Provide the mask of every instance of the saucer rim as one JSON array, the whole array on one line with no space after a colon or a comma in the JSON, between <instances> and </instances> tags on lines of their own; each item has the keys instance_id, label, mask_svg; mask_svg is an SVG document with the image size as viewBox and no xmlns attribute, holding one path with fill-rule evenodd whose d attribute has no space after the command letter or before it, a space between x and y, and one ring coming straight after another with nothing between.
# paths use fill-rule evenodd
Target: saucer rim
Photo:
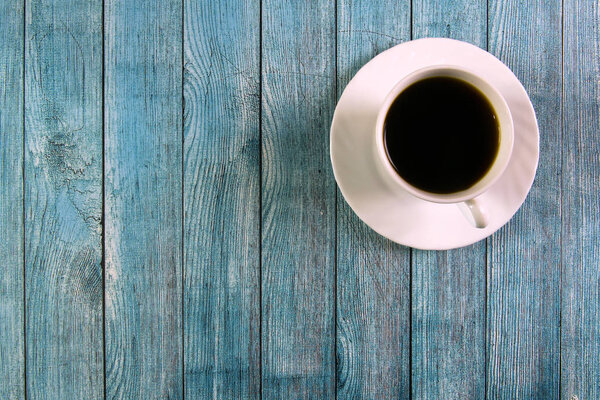
<instances>
[{"instance_id":1,"label":"saucer rim","mask_svg":"<svg viewBox=\"0 0 600 400\"><path fill-rule=\"evenodd\" d=\"M359 69L343 90L335 109L332 120L330 131L330 158L335 179L342 196L358 218L379 234L394 242L402 245L424 250L446 250L468 246L487 238L507 224L521 208L527 197L534 183L539 163L539 126L534 108L530 98L523 85L510 68L492 54L470 43L446 38L424 38L398 44L374 57ZM340 118L340 106L344 106L343 100L349 88L354 84L357 79L362 79L361 71L376 59L381 59L396 52L407 50L421 44L430 45L435 42L441 44L460 47L461 51L472 51L484 53L488 62L496 63L506 74L505 81L510 81L511 90L518 91L525 102L527 114L526 118L530 123L521 135L535 137L536 141L535 152L535 162L528 172L529 177L526 190L520 190L518 206L506 213L499 225L493 229L479 229L472 226L473 231L481 231L481 234L474 237L468 237L462 240L449 240L446 245L428 245L427 239L419 238L419 234L414 240L404 236L400 238L383 232L377 229L376 221L369 221L360 214L361 205L356 202L344 191L343 174L336 170L336 162L334 158L334 138L336 127L336 123ZM398 82L419 68L415 68L398 76ZM414 202L421 203L431 203L427 201L411 195ZM498 181L487 190L489 191L502 183ZM448 63L444 59L441 64ZM459 228L456 233L461 233ZM513 112L509 104L509 109ZM438 65L433 63L429 65Z\"/></svg>"}]
</instances>

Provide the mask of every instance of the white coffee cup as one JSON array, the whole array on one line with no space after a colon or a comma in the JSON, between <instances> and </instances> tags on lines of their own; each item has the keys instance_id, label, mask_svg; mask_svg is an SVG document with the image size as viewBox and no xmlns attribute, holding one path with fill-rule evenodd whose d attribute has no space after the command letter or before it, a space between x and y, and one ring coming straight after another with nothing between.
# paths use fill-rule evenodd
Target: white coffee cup
<instances>
[{"instance_id":1,"label":"white coffee cup","mask_svg":"<svg viewBox=\"0 0 600 400\"><path fill-rule=\"evenodd\" d=\"M433 65L418 70L407 76L395 85L384 100L379 112L375 129L375 158L382 176L390 185L396 185L414 196L427 201L438 203L452 203L457 205L465 217L474 227L483 228L487 226L489 221L487 211L478 200L478 197L491 187L501 176L508 164L512 153L514 138L514 132L513 121L509 107L499 91L488 82L479 76L463 67L448 65ZM488 100L494 109L498 119L500 138L500 143L497 155L493 163L485 175L471 187L461 191L445 194L432 193L415 187L402 178L396 171L388 158L384 143L384 124L387 113L392 103L404 89L416 82L429 77L450 77L464 81L476 87Z\"/></svg>"}]
</instances>

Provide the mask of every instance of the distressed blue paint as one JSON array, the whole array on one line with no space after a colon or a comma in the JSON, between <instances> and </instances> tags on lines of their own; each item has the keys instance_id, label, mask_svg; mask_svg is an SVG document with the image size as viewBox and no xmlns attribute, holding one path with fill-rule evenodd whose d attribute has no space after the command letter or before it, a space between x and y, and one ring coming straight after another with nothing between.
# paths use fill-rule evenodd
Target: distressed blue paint
<instances>
[{"instance_id":1,"label":"distressed blue paint","mask_svg":"<svg viewBox=\"0 0 600 400\"><path fill-rule=\"evenodd\" d=\"M413 398L480 399L485 398L485 356L486 352L485 333L486 257L486 240L464 248L440 252L413 250L412 265L412 380ZM487 40L486 0L471 1L467 0L444 2L429 0L413 0L413 38L430 37L446 37L466 41L485 49Z\"/></svg>"},{"instance_id":2,"label":"distressed blue paint","mask_svg":"<svg viewBox=\"0 0 600 400\"><path fill-rule=\"evenodd\" d=\"M409 398L441 398L503 398L597 398L600 394L599 267L600 199L598 54L600 9L597 2L564 0L564 19L560 1L491 0L438 2L432 0L392 1L341 0L330 2L168 0L163 2L104 0L104 30L101 0L0 1L0 398L55 398L260 398L301 398ZM541 129L540 167L531 195L512 221L486 242L450 252L412 251L402 248L374 234L336 195L328 158L328 132L335 100L355 71L376 53L409 38L411 22L414 37L444 36L462 39L490 49L514 70L532 96ZM102 255L106 262L104 295L106 340L103 344ZM105 184L105 250L102 254L102 179Z\"/></svg>"},{"instance_id":3,"label":"distressed blue paint","mask_svg":"<svg viewBox=\"0 0 600 400\"><path fill-rule=\"evenodd\" d=\"M410 395L409 385L410 377L410 249L396 244L375 233L357 217L338 192L337 203L337 354L337 399L408 399ZM410 39L410 1L390 1L374 2L367 0L340 0L338 6L337 93L338 97L357 70L374 56L390 47Z\"/></svg>"},{"instance_id":4,"label":"distressed blue paint","mask_svg":"<svg viewBox=\"0 0 600 400\"><path fill-rule=\"evenodd\" d=\"M562 199L562 336L561 389L562 398L600 399L600 167L600 89L598 84L600 67L600 6L597 1L581 1L567 0L564 4L563 104Z\"/></svg>"},{"instance_id":5,"label":"distressed blue paint","mask_svg":"<svg viewBox=\"0 0 600 400\"><path fill-rule=\"evenodd\" d=\"M102 160L101 21L101 1L44 0L26 3L25 133L25 246L27 374L27 393L29 398L78 398L95 399L103 397L102 286L101 261Z\"/></svg>"},{"instance_id":6,"label":"distressed blue paint","mask_svg":"<svg viewBox=\"0 0 600 400\"><path fill-rule=\"evenodd\" d=\"M487 391L490 398L532 398L559 399L560 371L560 337L561 217L560 213L561 193L561 38L561 0L526 2L514 0L507 1L489 0L489 51L497 56L512 69L528 91L536 111L540 130L540 158L536 179L524 205L511 221L488 241L488 302L487 306L488 346Z\"/></svg>"},{"instance_id":7,"label":"distressed blue paint","mask_svg":"<svg viewBox=\"0 0 600 400\"><path fill-rule=\"evenodd\" d=\"M185 212L184 237L184 311L185 399L256 399L260 397L260 181L259 119L260 115L260 1L232 0L213 2L186 0L184 12L185 81L184 162L184 208Z\"/></svg>"},{"instance_id":8,"label":"distressed blue paint","mask_svg":"<svg viewBox=\"0 0 600 400\"><path fill-rule=\"evenodd\" d=\"M120 0L105 0L105 90L104 94L105 130L105 304L106 398L145 399L179 399L183 397L182 320L182 118L182 0L166 0L159 2Z\"/></svg>"},{"instance_id":9,"label":"distressed blue paint","mask_svg":"<svg viewBox=\"0 0 600 400\"><path fill-rule=\"evenodd\" d=\"M335 103L335 3L327 0L309 2L299 1L263 0L262 7L262 269L262 386L264 398L317 399L334 397L335 387L334 333L335 187L329 160L329 128Z\"/></svg>"},{"instance_id":10,"label":"distressed blue paint","mask_svg":"<svg viewBox=\"0 0 600 400\"><path fill-rule=\"evenodd\" d=\"M24 44L23 40L24 28L24 1L0 1L0 8L0 383L0 399L20 399L24 397L24 334L23 269L23 93Z\"/></svg>"}]
</instances>

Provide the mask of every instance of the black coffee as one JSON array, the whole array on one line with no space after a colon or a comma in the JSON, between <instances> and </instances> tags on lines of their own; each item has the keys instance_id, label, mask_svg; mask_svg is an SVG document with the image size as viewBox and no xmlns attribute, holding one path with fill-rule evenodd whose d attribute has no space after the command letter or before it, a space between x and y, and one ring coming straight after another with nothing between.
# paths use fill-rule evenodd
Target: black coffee
<instances>
[{"instance_id":1,"label":"black coffee","mask_svg":"<svg viewBox=\"0 0 600 400\"><path fill-rule=\"evenodd\" d=\"M444 194L456 192L467 189L472 186L488 172L498 153L500 138L498 121L495 111L483 93L467 82L449 77L432 77L415 82L399 94L392 104L386 115L384 129L384 141L388 157L398 174L406 181L417 188L433 193Z\"/></svg>"}]
</instances>

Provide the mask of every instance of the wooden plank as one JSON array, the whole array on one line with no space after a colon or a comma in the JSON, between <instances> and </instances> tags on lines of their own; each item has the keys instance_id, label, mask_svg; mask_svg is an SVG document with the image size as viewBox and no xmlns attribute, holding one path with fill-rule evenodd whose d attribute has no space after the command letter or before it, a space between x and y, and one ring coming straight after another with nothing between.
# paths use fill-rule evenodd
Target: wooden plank
<instances>
[{"instance_id":1,"label":"wooden plank","mask_svg":"<svg viewBox=\"0 0 600 400\"><path fill-rule=\"evenodd\" d=\"M536 398L553 399L559 397L560 374L560 222L561 182L560 177L561 157L561 100L561 1L525 2L514 0L489 0L489 50L508 65L523 83L531 98L537 115L540 131L540 161L535 182L522 208L508 224L490 239L488 246L488 345L487 390L489 398Z\"/></svg>"},{"instance_id":2,"label":"wooden plank","mask_svg":"<svg viewBox=\"0 0 600 400\"><path fill-rule=\"evenodd\" d=\"M101 236L102 182L102 1L41 0L26 4L25 131L25 246L27 373L27 397L44 398L51 394L54 398L103 399L102 256Z\"/></svg>"},{"instance_id":3,"label":"wooden plank","mask_svg":"<svg viewBox=\"0 0 600 400\"><path fill-rule=\"evenodd\" d=\"M396 244L384 238L373 231L357 217L338 192L337 203L337 399L409 399L410 393L410 249ZM366 0L343 0L338 3L337 95L340 96L344 88L360 67L377 54L397 44L410 39L410 1L393 1L373 2Z\"/></svg>"},{"instance_id":4,"label":"wooden plank","mask_svg":"<svg viewBox=\"0 0 600 400\"><path fill-rule=\"evenodd\" d=\"M24 1L0 1L0 189L0 257L0 361L0 399L24 399L24 330L23 239L23 78L24 58Z\"/></svg>"},{"instance_id":5,"label":"wooden plank","mask_svg":"<svg viewBox=\"0 0 600 400\"><path fill-rule=\"evenodd\" d=\"M562 207L562 345L561 382L563 399L591 399L600 398L600 302L600 190L600 162L598 156L600 152L600 89L598 85L600 65L600 7L597 1L583 1L566 0L564 6L563 106Z\"/></svg>"},{"instance_id":6,"label":"wooden plank","mask_svg":"<svg viewBox=\"0 0 600 400\"><path fill-rule=\"evenodd\" d=\"M413 397L418 398L485 398L485 241L465 248L444 252L429 252L413 250L413 300L412 361Z\"/></svg>"},{"instance_id":7,"label":"wooden plank","mask_svg":"<svg viewBox=\"0 0 600 400\"><path fill-rule=\"evenodd\" d=\"M260 165L259 130L260 104L260 2L236 0L198 3L192 0L186 0L184 12L185 69L184 74L185 117L184 122L184 208L185 212L184 261L184 349L185 399L255 399L260 397Z\"/></svg>"},{"instance_id":8,"label":"wooden plank","mask_svg":"<svg viewBox=\"0 0 600 400\"><path fill-rule=\"evenodd\" d=\"M455 250L438 252L413 250L412 265L412 393L414 398L441 398L448 399L485 398L485 393L486 269L486 241L481 241L473 245ZM413 4L413 38L430 37L446 37L466 41L485 49L487 40L486 0L471 1L465 0L446 2L427 0L415 0Z\"/></svg>"},{"instance_id":9,"label":"wooden plank","mask_svg":"<svg viewBox=\"0 0 600 400\"><path fill-rule=\"evenodd\" d=\"M264 0L262 6L262 289L262 390L265 398L291 398L296 399L333 398L335 390L334 330L335 186L329 160L329 129L335 102L335 3L324 0L309 2L300 1Z\"/></svg>"},{"instance_id":10,"label":"wooden plank","mask_svg":"<svg viewBox=\"0 0 600 400\"><path fill-rule=\"evenodd\" d=\"M168 0L157 2L122 0L105 0L105 222L106 226L105 255L106 394L108 398L146 399L183 398L182 314L182 85L182 0Z\"/></svg>"}]
</instances>

